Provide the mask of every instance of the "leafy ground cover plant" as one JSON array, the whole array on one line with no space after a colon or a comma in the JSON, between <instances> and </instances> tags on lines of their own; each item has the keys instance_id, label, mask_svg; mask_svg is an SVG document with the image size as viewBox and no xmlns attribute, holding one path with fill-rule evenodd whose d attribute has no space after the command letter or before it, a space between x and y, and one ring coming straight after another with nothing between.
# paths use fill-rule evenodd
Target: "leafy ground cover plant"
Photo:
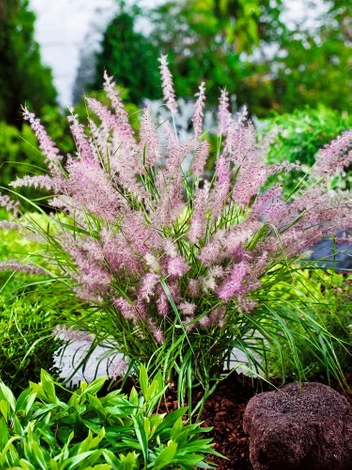
<instances>
[{"instance_id":1,"label":"leafy ground cover plant","mask_svg":"<svg viewBox=\"0 0 352 470\"><path fill-rule=\"evenodd\" d=\"M29 380L39 380L41 367L45 367L54 374L60 372L55 368L53 356L64 342L57 339L53 340L51 333L57 322L53 314L39 303L31 303L28 298L19 298L15 300L8 297L0 296L0 379L9 385L16 394L27 387Z\"/></svg>"},{"instance_id":2,"label":"leafy ground cover plant","mask_svg":"<svg viewBox=\"0 0 352 470\"><path fill-rule=\"evenodd\" d=\"M63 317L78 323L83 313L82 303L61 289L47 288L47 280L43 273L39 273L35 270L24 270L24 272L0 272L0 378L17 394L28 386L29 380L35 381L40 379L40 372L43 367L57 377L59 370L55 366L53 357L64 343L57 338L53 339L52 332ZM18 225L7 221L4 214L1 224L9 229L1 231L0 259L11 271L15 262L12 257L24 259L29 257L34 261L36 252L40 247L35 241L24 238L13 228L19 229ZM41 216L33 215L37 223L41 224Z\"/></svg>"},{"instance_id":3,"label":"leafy ground cover plant","mask_svg":"<svg viewBox=\"0 0 352 470\"><path fill-rule=\"evenodd\" d=\"M177 105L166 57L161 57L161 71L165 102L172 118L158 126L151 119L149 109L144 109L138 142L135 137L119 95L109 77L105 75L105 90L112 104L112 110L91 97L86 99L88 108L101 119L100 127L90 120L88 135L73 113L69 120L77 151L76 155L63 157L34 115L25 108L24 115L35 131L48 165L49 174L24 177L13 182L12 187L35 185L55 193L50 203L57 213L66 213L64 219L53 214L48 217L48 226L56 225L54 232L38 224L28 212L25 216L27 229L43 239L44 259L56 265L53 276L73 288L77 296L97 308L91 318L86 318L85 329L94 335L94 344L109 343L132 364L148 363L152 370L161 369L165 378L176 383L181 403L194 384L200 384L209 393L212 377L218 377L225 360L229 362L233 348L237 347L247 355L247 366L257 373L267 373L265 357L268 342L280 349L277 324L286 337L292 354L297 358L297 346L286 322L289 314L305 325L305 335L320 355L334 365L334 374L340 374L328 333L323 328L316 342L316 321L305 309L291 308L280 298L274 303L268 293L275 284L288 277L303 250L335 232L351 228L351 200L345 191L327 191L328 177L348 165L352 158L351 147L352 133L347 131L320 152L308 183L297 185L296 191L287 199L278 184L263 192L262 188L270 176L298 167L293 163L264 164L272 136L258 144L253 124L249 121L245 110L234 118L229 111L229 99L225 90L221 95L218 116L218 142L214 175L210 180L205 177L205 166L210 152L203 125L206 86L201 83L195 106L192 138L181 142L173 127L172 117L177 113ZM20 212L19 204L3 194L1 204Z\"/></svg>"},{"instance_id":4,"label":"leafy ground cover plant","mask_svg":"<svg viewBox=\"0 0 352 470\"><path fill-rule=\"evenodd\" d=\"M56 392L55 382L49 374L42 369L40 383L31 382L29 388L22 392L16 400L11 390L0 381L0 467L4 468L68 470L148 469L177 468L186 470L196 468L213 468L205 463L206 454L217 454L211 447L211 439L201 436L211 429L200 427L200 423L187 425L182 420L188 408L181 408L168 414L154 413L165 388L160 372L150 384L146 370L142 365L139 380L141 388L140 394L133 388L129 397L116 390L102 397L97 396L107 378L99 378L89 384L82 382L77 390L73 392L65 391L71 395L67 402L59 399Z\"/></svg>"},{"instance_id":5,"label":"leafy ground cover plant","mask_svg":"<svg viewBox=\"0 0 352 470\"><path fill-rule=\"evenodd\" d=\"M351 371L352 339L352 275L345 276L332 271L327 271L315 269L311 270L306 269L292 272L289 282L281 281L273 287L271 294L275 299L279 295L290 301L301 301L311 310L311 314L321 326L327 329L334 337L341 341L335 341L334 349L339 362L344 372L347 373ZM326 364L318 358L310 341L303 341L298 353L306 379L313 380L319 377L329 378L330 371ZM276 351L268 352L268 362L271 376L277 377L282 375L282 367L285 367L285 375L289 378L295 378L297 371L291 352L283 336L279 340L284 361L278 360ZM288 321L290 330L299 335L305 337L304 327L289 319Z\"/></svg>"}]
</instances>

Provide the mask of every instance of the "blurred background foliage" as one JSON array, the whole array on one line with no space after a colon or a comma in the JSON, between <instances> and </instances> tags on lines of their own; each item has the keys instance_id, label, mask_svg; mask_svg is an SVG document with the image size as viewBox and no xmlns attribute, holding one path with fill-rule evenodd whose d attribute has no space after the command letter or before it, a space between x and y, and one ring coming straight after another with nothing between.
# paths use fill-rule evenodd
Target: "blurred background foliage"
<instances>
[{"instance_id":1,"label":"blurred background foliage","mask_svg":"<svg viewBox=\"0 0 352 470\"><path fill-rule=\"evenodd\" d=\"M86 51L82 51L81 62L83 76L91 77L83 87L77 76L78 88L87 94L105 100L102 90L103 69L114 76L130 115L134 129L138 132L139 108L145 104L145 99L157 100L162 98L157 60L161 53L167 54L178 97L191 101L202 80L206 82L207 105L212 112L218 103L220 88L226 87L231 97L231 105L234 112L246 103L251 115L263 120L265 131L280 125L276 144L268 157L270 162L286 159L312 165L317 149L351 126L352 95L350 74L352 65L352 4L347 0L319 0L325 8L318 8L314 24L307 24L303 21L286 25L284 13L288 3L284 0L171 0L149 9L139 7L138 3L119 1L118 12L102 33L100 52L91 54L91 60L87 60ZM32 132L21 120L20 106L25 104L39 116L53 139L63 153L75 153L65 114L69 113L59 107L50 69L42 64L39 45L34 39L35 15L30 9L29 0L0 0L0 186L6 186L17 176L41 172L44 164ZM81 97L75 111L84 123L86 118L86 104ZM33 198L39 196L34 190L26 190L25 195ZM307 8L314 8L316 3L310 2ZM284 184L292 185L292 178Z\"/></svg>"},{"instance_id":2,"label":"blurred background foliage","mask_svg":"<svg viewBox=\"0 0 352 470\"><path fill-rule=\"evenodd\" d=\"M284 14L288 3L284 0L169 0L156 7L148 9L139 7L138 3L120 1L117 13L102 33L100 51L87 60L83 52L81 66L90 69L82 72L89 79L80 89L90 96L105 100L102 90L102 77L104 68L114 77L131 116L134 129L138 132L139 108L145 104L145 99L157 100L162 98L157 60L161 53L167 54L178 97L191 101L201 81L206 81L207 104L212 112L217 105L220 89L226 87L231 97L231 105L234 112L246 103L251 115L263 121L259 126L267 130L280 126L276 144L268 157L270 162L286 159L312 165L318 149L351 126L352 95L350 74L352 65L352 4L347 0L319 0L324 7L317 10L314 24L308 24L303 21L288 24ZM39 45L34 39L35 15L30 9L29 0L0 0L0 186L7 186L10 181L25 174L42 172L44 164L32 132L21 120L20 108L24 103L39 116L53 139L63 153L75 153L65 114L69 113L59 107L50 69L42 64ZM86 104L81 97L75 111L84 123L86 118ZM25 196L38 197L37 192L25 191ZM306 8L315 8L315 2L309 2ZM293 184L292 178L284 184Z\"/></svg>"},{"instance_id":3,"label":"blurred background foliage","mask_svg":"<svg viewBox=\"0 0 352 470\"><path fill-rule=\"evenodd\" d=\"M44 106L55 106L57 94L52 81L52 74L50 69L42 64L41 59L39 45L34 39L35 15L29 8L29 0L0 0L0 103L0 121L4 121L19 128L21 127L20 106L27 104L38 113L42 113Z\"/></svg>"}]
</instances>

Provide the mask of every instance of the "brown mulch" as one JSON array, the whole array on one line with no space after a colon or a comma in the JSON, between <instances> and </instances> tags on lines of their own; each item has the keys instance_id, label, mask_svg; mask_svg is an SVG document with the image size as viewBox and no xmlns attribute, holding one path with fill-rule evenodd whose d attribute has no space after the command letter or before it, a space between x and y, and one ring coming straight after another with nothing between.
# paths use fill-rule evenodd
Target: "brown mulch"
<instances>
[{"instance_id":1,"label":"brown mulch","mask_svg":"<svg viewBox=\"0 0 352 470\"><path fill-rule=\"evenodd\" d=\"M244 433L242 425L243 417L247 403L255 394L270 390L274 390L274 387L261 383L246 376L233 373L225 380L219 383L215 391L207 400L203 411L200 420L204 422L202 426L214 428L209 434L213 439L215 450L225 456L228 460L223 459L215 456L211 456L210 460L218 465L219 470L233 469L240 470L254 470L249 459L249 437ZM176 393L170 390L166 394L165 400L159 408L159 412L167 411L171 411L177 408ZM339 384L333 381L330 386L345 396L352 403L352 398L351 394L341 388ZM351 391L352 387L352 374L347 374L346 379ZM274 383L276 387L280 387L280 382L275 380ZM194 399L194 407L201 395ZM315 380L320 382L327 383L323 380ZM128 384L127 389L133 384Z\"/></svg>"}]
</instances>

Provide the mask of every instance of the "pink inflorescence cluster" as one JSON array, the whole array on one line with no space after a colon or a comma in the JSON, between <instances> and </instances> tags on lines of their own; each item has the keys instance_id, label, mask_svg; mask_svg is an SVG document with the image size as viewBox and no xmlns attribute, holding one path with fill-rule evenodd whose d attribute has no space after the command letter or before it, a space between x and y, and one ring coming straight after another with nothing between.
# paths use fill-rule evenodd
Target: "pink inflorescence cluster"
<instances>
[{"instance_id":1,"label":"pink inflorescence cluster","mask_svg":"<svg viewBox=\"0 0 352 470\"><path fill-rule=\"evenodd\" d=\"M306 185L287 201L283 196L279 184L262 193L261 189L270 176L296 167L288 162L269 166L264 162L271 139L258 144L255 130L245 110L234 118L230 113L228 96L225 90L221 94L218 116L218 149L214 175L208 178L204 171L211 147L203 134L203 114L205 99L205 84L201 84L195 107L193 136L184 142L180 142L170 121L158 127L152 120L150 110L145 108L141 122L139 139L136 138L113 81L105 74L105 90L112 104L112 109L93 99L87 99L88 106L100 120L99 126L90 119L88 135L74 114L68 118L78 154L66 158L65 167L59 152L37 119L26 109L24 115L36 132L40 146L46 156L49 170L48 175L26 177L14 182L12 186L33 185L53 190L54 196L49 203L57 210L64 211L78 230L73 230L61 223L55 233L56 242L70 255L72 265L64 267L80 297L91 302L100 302L116 310L123 319L137 329L139 337L152 338L158 343L163 343L165 331L178 317L187 331L225 327L233 310L252 311L256 305L256 293L262 286L261 280L274 266L294 260L308 247L339 230L351 228L351 202L348 193L327 191L326 181L330 173L347 165L352 161L352 132L347 132L322 150L313 171L314 180L310 188ZM166 57L161 57L161 68L165 101L172 114L178 110ZM187 159L190 163L187 170L182 164ZM9 198L2 199L5 206L10 204Z\"/></svg>"}]
</instances>

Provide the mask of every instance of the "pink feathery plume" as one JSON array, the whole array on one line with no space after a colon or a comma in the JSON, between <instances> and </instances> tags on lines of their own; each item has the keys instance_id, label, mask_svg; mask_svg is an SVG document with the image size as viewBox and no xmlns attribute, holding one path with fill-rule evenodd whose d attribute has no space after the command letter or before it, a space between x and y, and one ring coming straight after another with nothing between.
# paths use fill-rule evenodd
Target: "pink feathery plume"
<instances>
[{"instance_id":1,"label":"pink feathery plume","mask_svg":"<svg viewBox=\"0 0 352 470\"><path fill-rule=\"evenodd\" d=\"M55 328L53 331L52 335L55 337L59 337L59 338L69 342L71 341L86 342L90 343L92 342L92 338L89 334L85 332L80 330L76 330L71 327L67 328L66 326L58 325L57 324Z\"/></svg>"},{"instance_id":2,"label":"pink feathery plume","mask_svg":"<svg viewBox=\"0 0 352 470\"><path fill-rule=\"evenodd\" d=\"M209 156L209 152L210 146L209 142L206 140L204 140L200 142L195 151L195 154L192 165L192 171L195 176L199 176L205 173L205 169L207 160Z\"/></svg>"},{"instance_id":3,"label":"pink feathery plume","mask_svg":"<svg viewBox=\"0 0 352 470\"><path fill-rule=\"evenodd\" d=\"M107 107L97 100L93 98L86 98L87 103L89 107L99 118L103 124L107 129L111 130L115 133L118 140L121 143L132 145L135 145L135 141L129 130L126 126L124 122L121 122L119 118L110 111Z\"/></svg>"},{"instance_id":4,"label":"pink feathery plume","mask_svg":"<svg viewBox=\"0 0 352 470\"><path fill-rule=\"evenodd\" d=\"M242 261L234 266L231 273L230 277L219 289L218 294L219 298L225 301L229 300L233 297L235 293L240 292L242 287L242 283L248 271L248 267L247 263Z\"/></svg>"},{"instance_id":5,"label":"pink feathery plume","mask_svg":"<svg viewBox=\"0 0 352 470\"><path fill-rule=\"evenodd\" d=\"M58 165L61 163L62 157L59 153L58 147L57 149L54 143L47 133L44 127L41 123L39 119L35 117L34 113L29 112L29 110L25 107L23 107L23 118L28 121L38 140L39 146L43 152L47 163L49 168L53 174L62 173L58 169Z\"/></svg>"},{"instance_id":6,"label":"pink feathery plume","mask_svg":"<svg viewBox=\"0 0 352 470\"><path fill-rule=\"evenodd\" d=\"M144 266L141 260L141 257L137 250L133 249L129 242L123 234L119 233L113 234L108 232L103 234L103 254L111 270L117 272L120 276L134 274L138 275L142 271Z\"/></svg>"},{"instance_id":7,"label":"pink feathery plume","mask_svg":"<svg viewBox=\"0 0 352 470\"><path fill-rule=\"evenodd\" d=\"M201 283L200 279L190 279L188 285L188 290L189 294L192 298L196 298L200 295L201 291Z\"/></svg>"},{"instance_id":8,"label":"pink feathery plume","mask_svg":"<svg viewBox=\"0 0 352 470\"><path fill-rule=\"evenodd\" d=\"M156 302L157 308L157 313L162 317L166 317L169 313L169 302L166 294L163 288L159 285L157 289L157 296L158 298Z\"/></svg>"},{"instance_id":9,"label":"pink feathery plume","mask_svg":"<svg viewBox=\"0 0 352 470\"><path fill-rule=\"evenodd\" d=\"M246 121L247 117L247 110L245 106L241 113L237 113L237 120L230 119L227 131L227 134L224 146L224 154L229 155L230 159L237 164L242 163L243 159L247 157L248 152L256 148L256 135L254 127L250 121Z\"/></svg>"},{"instance_id":10,"label":"pink feathery plume","mask_svg":"<svg viewBox=\"0 0 352 470\"><path fill-rule=\"evenodd\" d=\"M84 161L90 162L96 159L95 150L90 138L86 134L83 126L78 120L76 115L73 114L67 117L70 127L75 143L76 147L78 151L79 158L80 158Z\"/></svg>"},{"instance_id":11,"label":"pink feathery plume","mask_svg":"<svg viewBox=\"0 0 352 470\"><path fill-rule=\"evenodd\" d=\"M176 96L174 91L173 84L172 76L168 67L167 55L163 55L158 59L161 64L160 68L162 80L162 84L164 100L167 107L171 112L176 114L178 112L178 108L176 100Z\"/></svg>"},{"instance_id":12,"label":"pink feathery plume","mask_svg":"<svg viewBox=\"0 0 352 470\"><path fill-rule=\"evenodd\" d=\"M312 172L312 176L327 176L336 174L336 171L341 171L343 168L348 166L352 161L352 130L346 131L329 144L325 146L318 154L315 165Z\"/></svg>"},{"instance_id":13,"label":"pink feathery plume","mask_svg":"<svg viewBox=\"0 0 352 470\"><path fill-rule=\"evenodd\" d=\"M159 232L153 229L147 223L144 214L140 211L130 211L125 214L121 227L121 231L130 245L135 247L137 251L143 255L151 252L156 249L161 249L162 245L162 238Z\"/></svg>"},{"instance_id":14,"label":"pink feathery plume","mask_svg":"<svg viewBox=\"0 0 352 470\"><path fill-rule=\"evenodd\" d=\"M227 130L231 120L231 114L229 110L229 98L228 93L225 88L221 92L220 101L219 99L218 121L219 125L218 134L220 136L226 136L227 134Z\"/></svg>"},{"instance_id":15,"label":"pink feathery plume","mask_svg":"<svg viewBox=\"0 0 352 470\"><path fill-rule=\"evenodd\" d=\"M165 341L165 337L164 333L161 328L157 327L154 329L153 330L153 336L155 340L158 344L163 344Z\"/></svg>"},{"instance_id":16,"label":"pink feathery plume","mask_svg":"<svg viewBox=\"0 0 352 470\"><path fill-rule=\"evenodd\" d=\"M120 125L124 130L124 135L129 135L133 140L134 132L129 122L129 117L127 112L124 106L119 92L116 88L116 84L111 77L109 77L106 70L104 72L104 89L111 103L120 124Z\"/></svg>"},{"instance_id":17,"label":"pink feathery plume","mask_svg":"<svg viewBox=\"0 0 352 470\"><path fill-rule=\"evenodd\" d=\"M0 271L12 271L21 272L29 274L33 274L38 275L47 274L45 270L42 268L38 266L36 266L32 264L25 264L20 261L13 259L14 260L10 260L12 259L0 262Z\"/></svg>"},{"instance_id":18,"label":"pink feathery plume","mask_svg":"<svg viewBox=\"0 0 352 470\"><path fill-rule=\"evenodd\" d=\"M0 230L15 230L19 232L23 230L25 228L19 223L6 220L1 220L0 223Z\"/></svg>"},{"instance_id":19,"label":"pink feathery plume","mask_svg":"<svg viewBox=\"0 0 352 470\"><path fill-rule=\"evenodd\" d=\"M116 308L120 311L123 317L127 320L132 320L133 323L137 323L140 318L140 317L137 310L134 305L129 302L123 297L119 297L119 298L113 300L113 303Z\"/></svg>"},{"instance_id":20,"label":"pink feathery plume","mask_svg":"<svg viewBox=\"0 0 352 470\"><path fill-rule=\"evenodd\" d=\"M203 238L205 234L206 228L206 213L209 194L209 188L207 184L204 188L198 190L195 196L194 200L194 204L190 227L188 234L188 238L192 243L196 243L197 240Z\"/></svg>"},{"instance_id":21,"label":"pink feathery plume","mask_svg":"<svg viewBox=\"0 0 352 470\"><path fill-rule=\"evenodd\" d=\"M18 209L19 203L20 202L16 201L15 202L10 199L9 196L0 194L0 207L5 207L6 211L10 212L13 211L15 215L18 213Z\"/></svg>"},{"instance_id":22,"label":"pink feathery plume","mask_svg":"<svg viewBox=\"0 0 352 470\"><path fill-rule=\"evenodd\" d=\"M67 167L69 172L69 178L67 186L67 190L74 200L80 202L83 208L88 211L102 217L107 222L116 220L116 217L122 207L124 207L125 201L123 197L113 188L112 184L104 170L94 162L92 165L77 159L75 160Z\"/></svg>"},{"instance_id":23,"label":"pink feathery plume","mask_svg":"<svg viewBox=\"0 0 352 470\"><path fill-rule=\"evenodd\" d=\"M126 375L128 368L128 362L127 362L123 359L121 359L116 362L116 357L113 362L109 364L109 377L110 377L115 380L119 377L123 377Z\"/></svg>"},{"instance_id":24,"label":"pink feathery plume","mask_svg":"<svg viewBox=\"0 0 352 470\"><path fill-rule=\"evenodd\" d=\"M20 187L26 187L41 188L50 191L54 189L58 189L57 184L56 178L53 178L48 175L39 175L31 176L27 175L21 178L18 178L10 183L10 186L15 187L13 188Z\"/></svg>"},{"instance_id":25,"label":"pink feathery plume","mask_svg":"<svg viewBox=\"0 0 352 470\"><path fill-rule=\"evenodd\" d=\"M189 271L190 267L186 261L182 256L178 256L174 258L170 258L168 261L168 274L171 276L181 277Z\"/></svg>"},{"instance_id":26,"label":"pink feathery plume","mask_svg":"<svg viewBox=\"0 0 352 470\"><path fill-rule=\"evenodd\" d=\"M200 261L206 266L210 266L215 263L219 262L221 259L221 251L222 247L221 243L217 240L211 239L201 250L199 257Z\"/></svg>"},{"instance_id":27,"label":"pink feathery plume","mask_svg":"<svg viewBox=\"0 0 352 470\"><path fill-rule=\"evenodd\" d=\"M142 149L142 153L145 149L146 154L145 159L145 164L147 168L157 164L160 154L160 144L158 135L156 127L152 119L151 114L151 108L145 108L141 124L140 133L140 142Z\"/></svg>"},{"instance_id":28,"label":"pink feathery plume","mask_svg":"<svg viewBox=\"0 0 352 470\"><path fill-rule=\"evenodd\" d=\"M187 301L183 302L178 305L178 309L182 312L182 314L193 319L194 314L197 306L196 305L195 303L185 302ZM188 320L191 321L191 319Z\"/></svg>"},{"instance_id":29,"label":"pink feathery plume","mask_svg":"<svg viewBox=\"0 0 352 470\"><path fill-rule=\"evenodd\" d=\"M106 159L106 155L110 153L111 142L111 138L109 128L102 124L97 126L91 118L88 118L89 126L93 141L96 148L105 163Z\"/></svg>"},{"instance_id":30,"label":"pink feathery plume","mask_svg":"<svg viewBox=\"0 0 352 470\"><path fill-rule=\"evenodd\" d=\"M216 162L216 171L217 179L215 187L212 191L211 198L211 213L214 219L217 219L221 215L223 210L224 204L228 198L230 190L231 181L230 162L223 156L225 155L220 155Z\"/></svg>"},{"instance_id":31,"label":"pink feathery plume","mask_svg":"<svg viewBox=\"0 0 352 470\"><path fill-rule=\"evenodd\" d=\"M204 109L206 96L205 95L205 84L206 83L202 82L199 88L199 92L194 96L198 98L195 104L195 110L194 115L192 119L194 131L194 135L195 139L199 139L201 137L203 128Z\"/></svg>"}]
</instances>

